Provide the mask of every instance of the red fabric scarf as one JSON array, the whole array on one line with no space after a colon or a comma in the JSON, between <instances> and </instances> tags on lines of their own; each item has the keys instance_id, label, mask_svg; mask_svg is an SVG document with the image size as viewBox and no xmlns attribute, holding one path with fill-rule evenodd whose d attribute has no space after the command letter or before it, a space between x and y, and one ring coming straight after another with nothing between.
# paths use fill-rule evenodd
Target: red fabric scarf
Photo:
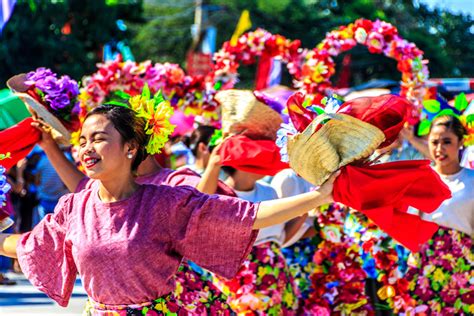
<instances>
[{"instance_id":1,"label":"red fabric scarf","mask_svg":"<svg viewBox=\"0 0 474 316\"><path fill-rule=\"evenodd\" d=\"M272 176L284 169L289 168L288 164L281 161L281 159L278 146L271 140L254 140L242 135L236 135L225 140L220 149L219 152L221 159L221 164L224 166L230 166L236 169L253 173Z\"/></svg>"},{"instance_id":2,"label":"red fabric scarf","mask_svg":"<svg viewBox=\"0 0 474 316\"><path fill-rule=\"evenodd\" d=\"M0 132L0 153L5 154L10 151L12 157L5 159L0 162L7 170L14 166L15 166L18 161L26 157L33 148L41 139L41 133L35 128L31 126L33 119L31 118L26 118L26 119L15 125L7 129Z\"/></svg>"},{"instance_id":3,"label":"red fabric scarf","mask_svg":"<svg viewBox=\"0 0 474 316\"><path fill-rule=\"evenodd\" d=\"M428 160L420 160L416 161L401 161L361 167L350 165L341 168L341 174L336 180L334 186L334 200L362 212L389 235L413 252L418 251L421 244L427 242L438 229L438 225L434 223L425 221L418 216L407 213L407 208L411 206L425 213L430 213L436 210L443 201L451 197L451 193L448 187L442 181L438 175L430 166Z\"/></svg>"}]
</instances>

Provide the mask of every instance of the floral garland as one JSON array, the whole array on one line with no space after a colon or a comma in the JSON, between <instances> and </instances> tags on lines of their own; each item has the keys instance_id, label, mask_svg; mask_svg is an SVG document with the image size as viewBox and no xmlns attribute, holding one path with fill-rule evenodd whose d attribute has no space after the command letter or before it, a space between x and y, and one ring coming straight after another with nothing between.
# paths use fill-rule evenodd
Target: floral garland
<instances>
[{"instance_id":1,"label":"floral garland","mask_svg":"<svg viewBox=\"0 0 474 316\"><path fill-rule=\"evenodd\" d=\"M215 63L213 71L209 74L207 80L222 86L226 89L232 88L238 82L238 73L239 63L247 65L255 63L257 58L265 54L266 56L273 57L279 56L286 65L291 75L298 75L303 50L300 47L302 43L298 40L292 41L281 35L275 35L263 29L260 28L252 32L248 32L239 37L236 45L232 45L229 41L225 42L220 50L214 54L214 59Z\"/></svg>"},{"instance_id":2,"label":"floral garland","mask_svg":"<svg viewBox=\"0 0 474 316\"><path fill-rule=\"evenodd\" d=\"M365 295L365 282L366 274L362 267L362 263L357 246L343 232L346 210L336 203L329 206L320 208L317 213L316 229L318 234L316 240L318 244L313 260L315 267L311 276L312 284L311 292L303 307L305 315L374 315L369 296Z\"/></svg>"},{"instance_id":3,"label":"floral garland","mask_svg":"<svg viewBox=\"0 0 474 316\"><path fill-rule=\"evenodd\" d=\"M423 53L416 45L405 40L400 37L396 28L389 23L380 20L372 21L364 19L359 19L346 26L341 26L337 29L329 32L324 40L304 56L304 62L301 69L301 76L297 77L295 86L311 94L325 94L327 89L332 89L330 78L335 72L335 65L333 57L353 48L358 44L366 45L370 53L382 53L386 56L394 59L398 62L397 67L402 74L402 84L401 95L406 97L419 108L425 92L423 88L428 78L427 61L423 59Z\"/></svg>"},{"instance_id":4,"label":"floral garland","mask_svg":"<svg viewBox=\"0 0 474 316\"><path fill-rule=\"evenodd\" d=\"M410 252L397 243L364 216L357 216L351 213L347 218L345 224L345 231L359 247L360 255L363 262L363 267L368 277L375 279L382 285L377 292L377 296L383 301L387 302L388 306L378 306L385 309L391 309L395 314L415 307L416 303L409 293L409 284L404 277L407 269L407 260Z\"/></svg>"},{"instance_id":5,"label":"floral garland","mask_svg":"<svg viewBox=\"0 0 474 316\"><path fill-rule=\"evenodd\" d=\"M162 63L153 64L149 61L139 63L130 61L122 61L119 55L116 60L98 64L98 71L91 75L84 78L80 95L82 119L87 112L105 102L116 100L123 101L115 92L122 91L132 96L140 94L146 83L153 94L161 90L165 99L169 100L173 108L181 108L185 113L203 117L208 120L213 121L218 120L217 108L219 104L213 99L217 90L212 83L206 82L202 76L193 77L186 74L178 64Z\"/></svg>"},{"instance_id":6,"label":"floral garland","mask_svg":"<svg viewBox=\"0 0 474 316\"><path fill-rule=\"evenodd\" d=\"M50 69L42 67L26 74L25 84L30 86L27 92L29 94L36 100L40 101L43 105L65 125L68 130L73 131L79 127L78 113L79 115L79 104L78 100L79 90L77 82L66 75L58 78L57 74L53 73Z\"/></svg>"}]
</instances>

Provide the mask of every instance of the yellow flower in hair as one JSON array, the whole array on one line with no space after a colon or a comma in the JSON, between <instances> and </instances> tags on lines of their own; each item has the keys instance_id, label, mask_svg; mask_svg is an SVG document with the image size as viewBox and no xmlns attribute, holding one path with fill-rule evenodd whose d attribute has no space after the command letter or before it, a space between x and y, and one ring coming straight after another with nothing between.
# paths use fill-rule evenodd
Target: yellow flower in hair
<instances>
[{"instance_id":1,"label":"yellow flower in hair","mask_svg":"<svg viewBox=\"0 0 474 316\"><path fill-rule=\"evenodd\" d=\"M146 147L147 152L150 154L160 153L166 142L173 131L175 126L169 121L173 113L173 109L168 101L164 100L160 90L151 100L150 98L150 94L147 86L145 86L141 96L131 98L129 102L132 108L137 112L137 116L146 119L146 124L145 128L146 134L150 135L150 140Z\"/></svg>"}]
</instances>

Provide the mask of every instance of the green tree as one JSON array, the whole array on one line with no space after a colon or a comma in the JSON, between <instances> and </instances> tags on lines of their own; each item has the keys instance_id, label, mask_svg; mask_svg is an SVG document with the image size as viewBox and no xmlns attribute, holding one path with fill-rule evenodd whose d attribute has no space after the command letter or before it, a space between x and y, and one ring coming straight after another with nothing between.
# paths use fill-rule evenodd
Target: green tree
<instances>
[{"instance_id":1,"label":"green tree","mask_svg":"<svg viewBox=\"0 0 474 316\"><path fill-rule=\"evenodd\" d=\"M142 6L141 1L122 1L118 5L108 6L104 1L92 0L65 0L63 1L17 1L11 18L5 27L0 38L0 80L2 87L8 78L15 74L30 71L38 67L48 67L61 74L67 74L78 80L84 75L93 72L96 64L102 60L102 47L107 42L128 37L127 33L119 32L115 22L119 18L138 20L141 14Z\"/></svg>"}]
</instances>

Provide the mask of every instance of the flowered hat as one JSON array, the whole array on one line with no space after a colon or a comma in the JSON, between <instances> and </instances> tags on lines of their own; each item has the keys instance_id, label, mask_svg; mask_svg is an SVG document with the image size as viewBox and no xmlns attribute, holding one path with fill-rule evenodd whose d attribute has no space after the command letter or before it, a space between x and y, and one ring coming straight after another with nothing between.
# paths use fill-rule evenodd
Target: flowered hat
<instances>
[{"instance_id":1,"label":"flowered hat","mask_svg":"<svg viewBox=\"0 0 474 316\"><path fill-rule=\"evenodd\" d=\"M334 172L343 166L356 161L362 161L370 156L376 148L388 146L395 140L406 119L410 103L404 98L393 95L359 98L346 102L333 112L329 111L312 116L302 115L309 111L302 105L305 96L301 94L295 94L289 101L290 116L297 127L301 132L289 137L287 147L290 166L300 175L314 185L321 185ZM308 122L308 118L314 118L309 124L301 124L300 117ZM296 103L296 109L301 110L301 115L295 115L294 110Z\"/></svg>"},{"instance_id":2,"label":"flowered hat","mask_svg":"<svg viewBox=\"0 0 474 316\"><path fill-rule=\"evenodd\" d=\"M215 97L217 101L221 104L222 110L222 128L224 136L231 135L241 134L253 139L261 139L275 140L277 131L283 121L279 113L258 99L252 91L248 90L240 90L232 89L218 92Z\"/></svg>"},{"instance_id":3,"label":"flowered hat","mask_svg":"<svg viewBox=\"0 0 474 316\"><path fill-rule=\"evenodd\" d=\"M7 81L7 85L25 104L34 117L42 120L52 128L52 135L55 140L64 144L69 144L71 136L70 132L77 130L79 127L79 121L78 117L79 109L77 98L79 91L77 82L71 79L66 75L59 78L50 69L44 68L38 68L37 70L24 74L20 74L13 77Z\"/></svg>"}]
</instances>

